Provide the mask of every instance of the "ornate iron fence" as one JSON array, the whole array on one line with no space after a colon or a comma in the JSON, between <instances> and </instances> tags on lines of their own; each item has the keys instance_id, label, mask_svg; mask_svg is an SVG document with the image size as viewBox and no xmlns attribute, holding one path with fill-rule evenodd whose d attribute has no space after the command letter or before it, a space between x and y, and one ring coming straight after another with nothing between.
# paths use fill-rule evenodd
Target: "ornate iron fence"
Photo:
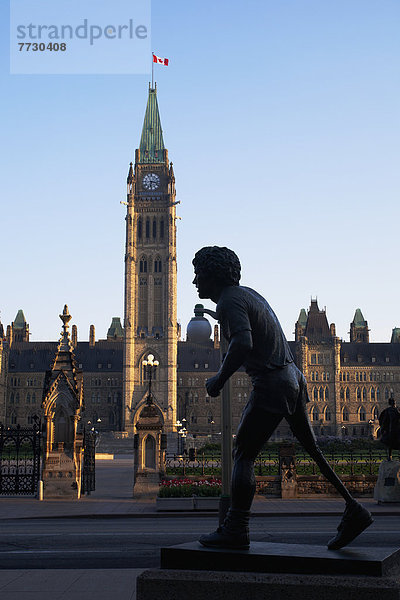
<instances>
[{"instance_id":1,"label":"ornate iron fence","mask_svg":"<svg viewBox=\"0 0 400 600\"><path fill-rule=\"evenodd\" d=\"M362 451L336 452L334 453L330 452L323 453L333 469L339 475L377 475L381 462L387 459L387 455L385 451L381 450L375 451ZM296 471L297 475L320 475L319 468L307 453L296 453Z\"/></svg>"},{"instance_id":2,"label":"ornate iron fence","mask_svg":"<svg viewBox=\"0 0 400 600\"><path fill-rule=\"evenodd\" d=\"M388 458L384 450L377 451L361 452L325 453L328 462L338 475L357 475L361 474L370 475L377 475L380 463ZM198 452L196 457L190 457L186 455L170 454L166 456L166 475L179 477L192 476L212 476L217 477L221 475L221 458L219 454L211 455ZM268 453L264 452L257 456L255 463L255 476L279 476L279 457L277 452ZM296 457L296 475L316 475L320 474L318 467L308 454L297 452Z\"/></svg>"},{"instance_id":3,"label":"ornate iron fence","mask_svg":"<svg viewBox=\"0 0 400 600\"><path fill-rule=\"evenodd\" d=\"M40 477L41 455L41 425L38 418L37 421L32 427L21 427L20 425L5 428L3 424L0 424L0 495L13 495L32 496L36 495Z\"/></svg>"}]
</instances>

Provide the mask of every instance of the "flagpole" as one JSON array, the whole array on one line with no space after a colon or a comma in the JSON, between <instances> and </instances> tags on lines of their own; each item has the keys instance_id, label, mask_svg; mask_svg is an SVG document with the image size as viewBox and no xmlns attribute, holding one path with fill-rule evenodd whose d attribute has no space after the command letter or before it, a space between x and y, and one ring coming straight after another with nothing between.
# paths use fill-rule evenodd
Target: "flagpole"
<instances>
[{"instance_id":1,"label":"flagpole","mask_svg":"<svg viewBox=\"0 0 400 600\"><path fill-rule=\"evenodd\" d=\"M152 53L152 84L151 88L154 89L154 60L153 56L154 58L154 53Z\"/></svg>"}]
</instances>

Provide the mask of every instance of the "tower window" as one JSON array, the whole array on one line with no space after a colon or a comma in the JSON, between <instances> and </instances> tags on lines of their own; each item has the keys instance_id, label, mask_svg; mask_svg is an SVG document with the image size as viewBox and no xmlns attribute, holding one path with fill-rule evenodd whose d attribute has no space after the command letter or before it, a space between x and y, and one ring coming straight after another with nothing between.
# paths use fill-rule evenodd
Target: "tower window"
<instances>
[{"instance_id":1,"label":"tower window","mask_svg":"<svg viewBox=\"0 0 400 600\"><path fill-rule=\"evenodd\" d=\"M157 226L156 219L153 220L152 232L153 238L156 238L157 236Z\"/></svg>"},{"instance_id":2,"label":"tower window","mask_svg":"<svg viewBox=\"0 0 400 600\"><path fill-rule=\"evenodd\" d=\"M138 238L141 239L142 237L142 220L140 217L138 220Z\"/></svg>"},{"instance_id":3,"label":"tower window","mask_svg":"<svg viewBox=\"0 0 400 600\"><path fill-rule=\"evenodd\" d=\"M157 273L161 273L162 271L162 264L161 260L157 259L154 262L154 272Z\"/></svg>"},{"instance_id":4,"label":"tower window","mask_svg":"<svg viewBox=\"0 0 400 600\"><path fill-rule=\"evenodd\" d=\"M140 260L140 273L147 273L147 260L143 258L143 259Z\"/></svg>"},{"instance_id":5,"label":"tower window","mask_svg":"<svg viewBox=\"0 0 400 600\"><path fill-rule=\"evenodd\" d=\"M146 238L150 238L150 221L148 218L146 221Z\"/></svg>"},{"instance_id":6,"label":"tower window","mask_svg":"<svg viewBox=\"0 0 400 600\"><path fill-rule=\"evenodd\" d=\"M163 239L164 237L164 220L162 219L160 223L160 238Z\"/></svg>"}]
</instances>

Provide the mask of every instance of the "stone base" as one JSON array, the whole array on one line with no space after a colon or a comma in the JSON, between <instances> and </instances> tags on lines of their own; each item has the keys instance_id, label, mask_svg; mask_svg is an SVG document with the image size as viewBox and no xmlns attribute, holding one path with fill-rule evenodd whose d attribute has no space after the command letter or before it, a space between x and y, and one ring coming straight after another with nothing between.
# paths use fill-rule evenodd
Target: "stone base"
<instances>
[{"instance_id":1,"label":"stone base","mask_svg":"<svg viewBox=\"0 0 400 600\"><path fill-rule=\"evenodd\" d=\"M395 460L383 461L379 468L378 478L374 492L374 498L380 503L400 502L400 462Z\"/></svg>"},{"instance_id":2,"label":"stone base","mask_svg":"<svg viewBox=\"0 0 400 600\"><path fill-rule=\"evenodd\" d=\"M359 576L345 576L277 574L247 573L182 570L149 570L142 573L137 579L137 600L152 600L160 598L164 600L181 600L186 597L192 600L242 600L246 598L253 600L315 600L319 598L326 600L353 600L358 597L367 600L400 600L400 580L395 578Z\"/></svg>"},{"instance_id":3,"label":"stone base","mask_svg":"<svg viewBox=\"0 0 400 600\"><path fill-rule=\"evenodd\" d=\"M80 498L81 483L79 473L78 475L74 460L65 452L51 451L45 462L42 475L43 481L43 496L44 500L51 499L75 500Z\"/></svg>"},{"instance_id":4,"label":"stone base","mask_svg":"<svg viewBox=\"0 0 400 600\"><path fill-rule=\"evenodd\" d=\"M392 548L362 547L364 548L349 547L335 551L329 550L324 546L297 544L257 542L252 542L249 550L233 550L206 548L196 541L161 549L161 567L167 569L189 569L204 570L302 574L339 575L390 576L400 574L400 549Z\"/></svg>"},{"instance_id":5,"label":"stone base","mask_svg":"<svg viewBox=\"0 0 400 600\"><path fill-rule=\"evenodd\" d=\"M138 471L135 478L133 490L133 498L152 498L156 499L158 494L161 477L159 472L150 471L146 471L142 472Z\"/></svg>"}]
</instances>

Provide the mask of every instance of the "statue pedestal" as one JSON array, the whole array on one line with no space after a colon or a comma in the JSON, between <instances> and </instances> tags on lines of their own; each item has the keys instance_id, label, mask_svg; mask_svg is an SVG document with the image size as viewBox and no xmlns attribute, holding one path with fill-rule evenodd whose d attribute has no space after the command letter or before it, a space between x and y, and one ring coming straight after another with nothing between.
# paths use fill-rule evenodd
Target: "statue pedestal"
<instances>
[{"instance_id":1,"label":"statue pedestal","mask_svg":"<svg viewBox=\"0 0 400 600\"><path fill-rule=\"evenodd\" d=\"M352 547L330 552L323 546L295 544L252 543L248 551L203 548L197 541L161 549L161 569L145 571L137 578L137 600L152 600L156 598L171 600L188 597L192 600L208 600L212 598L236 600L247 598L254 600L314 600L319 597L328 600L351 600L362 596L363 600L400 600L399 568L400 564L400 551L396 548Z\"/></svg>"},{"instance_id":2,"label":"statue pedestal","mask_svg":"<svg viewBox=\"0 0 400 600\"><path fill-rule=\"evenodd\" d=\"M378 478L374 492L374 497L377 502L382 503L400 502L400 462L394 460L388 461L389 460L382 462L379 468Z\"/></svg>"}]
</instances>

